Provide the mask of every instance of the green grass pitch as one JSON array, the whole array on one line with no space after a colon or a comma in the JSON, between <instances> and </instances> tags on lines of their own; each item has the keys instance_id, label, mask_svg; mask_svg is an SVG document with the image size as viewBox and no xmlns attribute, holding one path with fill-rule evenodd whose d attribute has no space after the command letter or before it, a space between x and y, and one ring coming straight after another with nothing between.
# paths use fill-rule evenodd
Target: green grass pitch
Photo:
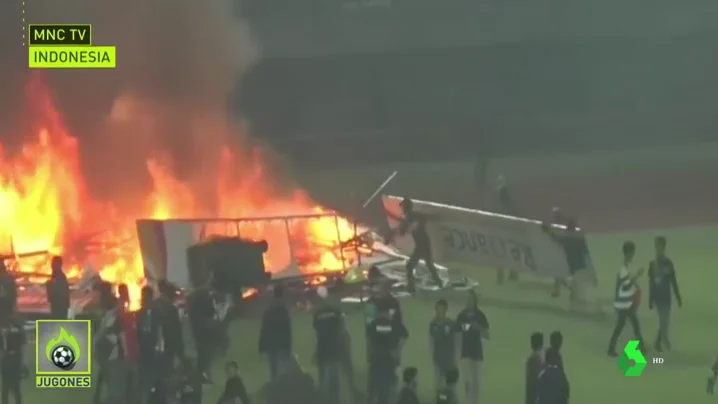
<instances>
[{"instance_id":1,"label":"green grass pitch","mask_svg":"<svg viewBox=\"0 0 718 404\"><path fill-rule=\"evenodd\" d=\"M627 239L635 240L639 248L637 258L640 263L647 263L651 255L652 237L659 233L666 235L669 241L669 253L676 264L685 304L683 308L675 311L672 326L674 351L663 355L665 363L660 365L649 364L641 377L623 377L614 360L605 356L613 319L609 308L604 319L584 318L568 312L565 298L553 299L548 296L550 282L524 277L518 283L499 288L495 283L495 273L491 270L478 270L483 308L491 321L492 338L486 345L485 377L482 396L487 403L517 403L523 399L523 363L529 352L528 337L531 332L561 330L565 337L564 359L572 390L572 402L584 404L627 403L635 402L650 403L707 402L704 390L707 370L718 353L718 324L715 320L718 295L713 291L718 281L718 256L715 252L716 226L650 232L597 235L589 239L599 273L602 297L610 299L614 275L620 263L620 244ZM408 327L412 334L404 353L404 365L419 366L421 395L429 400L433 377L426 350L428 342L427 327L437 295L402 300ZM257 353L258 319L244 317L232 327L233 341L231 352L227 358L237 360L249 388L255 391L267 380L268 374L267 366ZM33 387L31 377L23 388L26 402L51 402L59 404L89 402L91 391L79 389L67 390L40 390ZM313 336L308 312L298 311L294 315L295 348L302 365L311 371L310 354L313 349ZM348 322L353 336L354 358L360 384L365 380L364 349L361 312L350 307L348 311ZM640 317L647 340L653 340L657 326L656 316L643 305ZM449 298L451 313L455 314L462 304L463 294L447 291L443 297ZM209 404L215 401L221 387L219 382L206 393ZM621 341L631 339L628 328ZM218 363L215 372L219 377L222 363ZM34 359L31 354L27 359L29 364Z\"/></svg>"}]
</instances>

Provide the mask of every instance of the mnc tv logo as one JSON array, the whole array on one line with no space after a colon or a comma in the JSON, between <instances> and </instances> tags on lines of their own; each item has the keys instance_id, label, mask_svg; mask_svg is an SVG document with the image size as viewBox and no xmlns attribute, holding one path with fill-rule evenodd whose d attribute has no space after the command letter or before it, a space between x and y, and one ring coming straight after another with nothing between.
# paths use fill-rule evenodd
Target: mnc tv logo
<instances>
[{"instance_id":1,"label":"mnc tv logo","mask_svg":"<svg viewBox=\"0 0 718 404\"><path fill-rule=\"evenodd\" d=\"M36 325L36 388L91 388L91 366L92 362L91 353L92 340L91 333L91 320L37 320Z\"/></svg>"}]
</instances>

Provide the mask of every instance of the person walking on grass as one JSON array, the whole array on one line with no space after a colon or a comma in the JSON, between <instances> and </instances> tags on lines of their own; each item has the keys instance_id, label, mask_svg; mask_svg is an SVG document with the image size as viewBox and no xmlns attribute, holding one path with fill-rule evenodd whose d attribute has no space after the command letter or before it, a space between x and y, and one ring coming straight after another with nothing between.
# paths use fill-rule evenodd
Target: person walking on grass
<instances>
[{"instance_id":1,"label":"person walking on grass","mask_svg":"<svg viewBox=\"0 0 718 404\"><path fill-rule=\"evenodd\" d=\"M403 386L400 392L398 397L397 404L419 404L419 400L417 392L417 376L418 372L417 368L413 367L409 367L404 369L402 378L403 382Z\"/></svg>"},{"instance_id":2,"label":"person walking on grass","mask_svg":"<svg viewBox=\"0 0 718 404\"><path fill-rule=\"evenodd\" d=\"M537 395L535 404L568 404L570 396L570 384L563 368L561 364L561 360L556 351L548 349L546 352L544 361L545 365L538 378L537 387Z\"/></svg>"},{"instance_id":3,"label":"person walking on grass","mask_svg":"<svg viewBox=\"0 0 718 404\"><path fill-rule=\"evenodd\" d=\"M525 404L536 404L538 396L538 378L544 366L543 356L544 342L544 334L539 332L535 332L530 336L531 352L525 364Z\"/></svg>"},{"instance_id":4,"label":"person walking on grass","mask_svg":"<svg viewBox=\"0 0 718 404\"><path fill-rule=\"evenodd\" d=\"M238 363L234 361L230 361L225 366L226 377L227 377L223 391L220 398L216 404L250 404L250 399L243 380L239 374Z\"/></svg>"},{"instance_id":5,"label":"person walking on grass","mask_svg":"<svg viewBox=\"0 0 718 404\"><path fill-rule=\"evenodd\" d=\"M314 356L314 361L317 367L319 388L328 400L334 403L339 403L341 399L341 376L343 372L343 360L345 356L344 350L345 346L344 339L346 335L343 313L338 306L329 302L328 289L322 286L318 288L317 293L322 300L319 306L313 314L313 325L316 336L316 346Z\"/></svg>"},{"instance_id":6,"label":"person walking on grass","mask_svg":"<svg viewBox=\"0 0 718 404\"><path fill-rule=\"evenodd\" d=\"M674 265L671 259L665 255L667 240L662 235L655 238L655 258L650 262L648 271L649 283L649 309L655 309L658 315L659 325L656 339L654 344L656 351L661 352L665 349L670 351L671 347L669 336L670 316L674 295L678 307L682 307L682 301L678 286Z\"/></svg>"},{"instance_id":7,"label":"person walking on grass","mask_svg":"<svg viewBox=\"0 0 718 404\"><path fill-rule=\"evenodd\" d=\"M448 371L456 368L456 349L457 327L455 322L447 316L448 304L446 300L441 299L435 303L435 316L429 325L430 343L430 352L432 353L436 379L435 384L436 392L445 387L446 375Z\"/></svg>"},{"instance_id":8,"label":"person walking on grass","mask_svg":"<svg viewBox=\"0 0 718 404\"><path fill-rule=\"evenodd\" d=\"M562 369L564 364L562 355L561 350L563 343L563 334L559 331L553 331L549 336L549 348L546 350L545 355L555 355L558 364Z\"/></svg>"},{"instance_id":9,"label":"person walking on grass","mask_svg":"<svg viewBox=\"0 0 718 404\"><path fill-rule=\"evenodd\" d=\"M478 306L478 298L475 290L470 290L467 295L466 306L459 314L456 321L460 332L460 356L461 360L463 377L466 390L467 404L478 404L480 399L480 391L482 383L482 373L484 356L483 341L489 339L489 323L487 317L484 313Z\"/></svg>"},{"instance_id":10,"label":"person walking on grass","mask_svg":"<svg viewBox=\"0 0 718 404\"><path fill-rule=\"evenodd\" d=\"M561 282L570 288L570 303L575 307L576 305L586 303L586 294L583 290L579 291L588 280L586 278L590 272L588 270L590 266L590 255L585 235L579 228L577 219L574 217L564 217L563 229L558 229L547 223L542 223L542 229L560 245L564 251L568 268L571 283L569 284L566 279L558 280L555 284L552 296L557 297L560 295Z\"/></svg>"},{"instance_id":11,"label":"person walking on grass","mask_svg":"<svg viewBox=\"0 0 718 404\"><path fill-rule=\"evenodd\" d=\"M271 379L274 379L287 368L292 359L292 329L290 312L284 301L284 288L280 285L275 285L273 290L274 300L263 314L260 331L259 344L259 352L267 358L269 365Z\"/></svg>"},{"instance_id":12,"label":"person walking on grass","mask_svg":"<svg viewBox=\"0 0 718 404\"><path fill-rule=\"evenodd\" d=\"M639 290L637 284L637 280L643 273L643 267L634 272L631 271L636 250L635 244L629 240L623 244L623 264L617 276L615 290L614 307L617 314L617 320L609 342L608 355L612 357L617 357L616 346L618 340L627 322L630 322L634 332L635 338L640 341L639 348L644 351L645 347L637 314Z\"/></svg>"},{"instance_id":13,"label":"person walking on grass","mask_svg":"<svg viewBox=\"0 0 718 404\"><path fill-rule=\"evenodd\" d=\"M369 324L367 332L368 370L368 399L370 404L390 404L395 399L396 379L396 369L401 361L401 351L409 335L403 324L397 324L390 316L388 309L380 306L376 318Z\"/></svg>"},{"instance_id":14,"label":"person walking on grass","mask_svg":"<svg viewBox=\"0 0 718 404\"><path fill-rule=\"evenodd\" d=\"M129 369L127 362L127 341L118 300L113 294L111 289L105 289L100 302L104 312L98 331L94 336L96 351L101 361L100 371L103 376L103 382L97 389L104 388L107 399L106 404L124 404L128 403Z\"/></svg>"}]
</instances>

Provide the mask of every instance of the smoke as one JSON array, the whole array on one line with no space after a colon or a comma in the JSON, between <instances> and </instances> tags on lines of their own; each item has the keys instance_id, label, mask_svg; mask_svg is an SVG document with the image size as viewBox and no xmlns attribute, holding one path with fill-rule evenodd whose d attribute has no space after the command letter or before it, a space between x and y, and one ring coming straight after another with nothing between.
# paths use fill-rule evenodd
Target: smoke
<instances>
[{"instance_id":1,"label":"smoke","mask_svg":"<svg viewBox=\"0 0 718 404\"><path fill-rule=\"evenodd\" d=\"M251 38L248 25L236 16L230 0L36 0L29 3L28 20L34 23L93 23L93 44L117 46L118 69L110 71L72 71L53 73L50 79L52 89L63 113L76 135L80 134L86 177L91 187L107 198L114 198L147 183L146 163L149 159L159 160L171 170L177 178L200 186L216 173L221 148L229 143L247 143L240 129L231 127L227 101L243 73L259 58L258 50Z\"/></svg>"}]
</instances>

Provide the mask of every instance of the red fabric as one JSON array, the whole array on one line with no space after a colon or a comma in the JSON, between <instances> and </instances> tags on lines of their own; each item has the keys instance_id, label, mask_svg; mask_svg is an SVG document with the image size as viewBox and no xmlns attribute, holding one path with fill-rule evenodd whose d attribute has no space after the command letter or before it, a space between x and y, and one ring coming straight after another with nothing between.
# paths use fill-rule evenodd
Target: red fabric
<instances>
[{"instance_id":1,"label":"red fabric","mask_svg":"<svg viewBox=\"0 0 718 404\"><path fill-rule=\"evenodd\" d=\"M636 288L636 290L633 297L633 307L637 309L639 307L641 299L641 292L640 288Z\"/></svg>"},{"instance_id":2,"label":"red fabric","mask_svg":"<svg viewBox=\"0 0 718 404\"><path fill-rule=\"evenodd\" d=\"M136 361L138 354L138 347L136 323L136 318L135 313L127 311L123 311L121 316L125 338L127 344L126 348L126 352L127 358L131 361Z\"/></svg>"}]
</instances>

